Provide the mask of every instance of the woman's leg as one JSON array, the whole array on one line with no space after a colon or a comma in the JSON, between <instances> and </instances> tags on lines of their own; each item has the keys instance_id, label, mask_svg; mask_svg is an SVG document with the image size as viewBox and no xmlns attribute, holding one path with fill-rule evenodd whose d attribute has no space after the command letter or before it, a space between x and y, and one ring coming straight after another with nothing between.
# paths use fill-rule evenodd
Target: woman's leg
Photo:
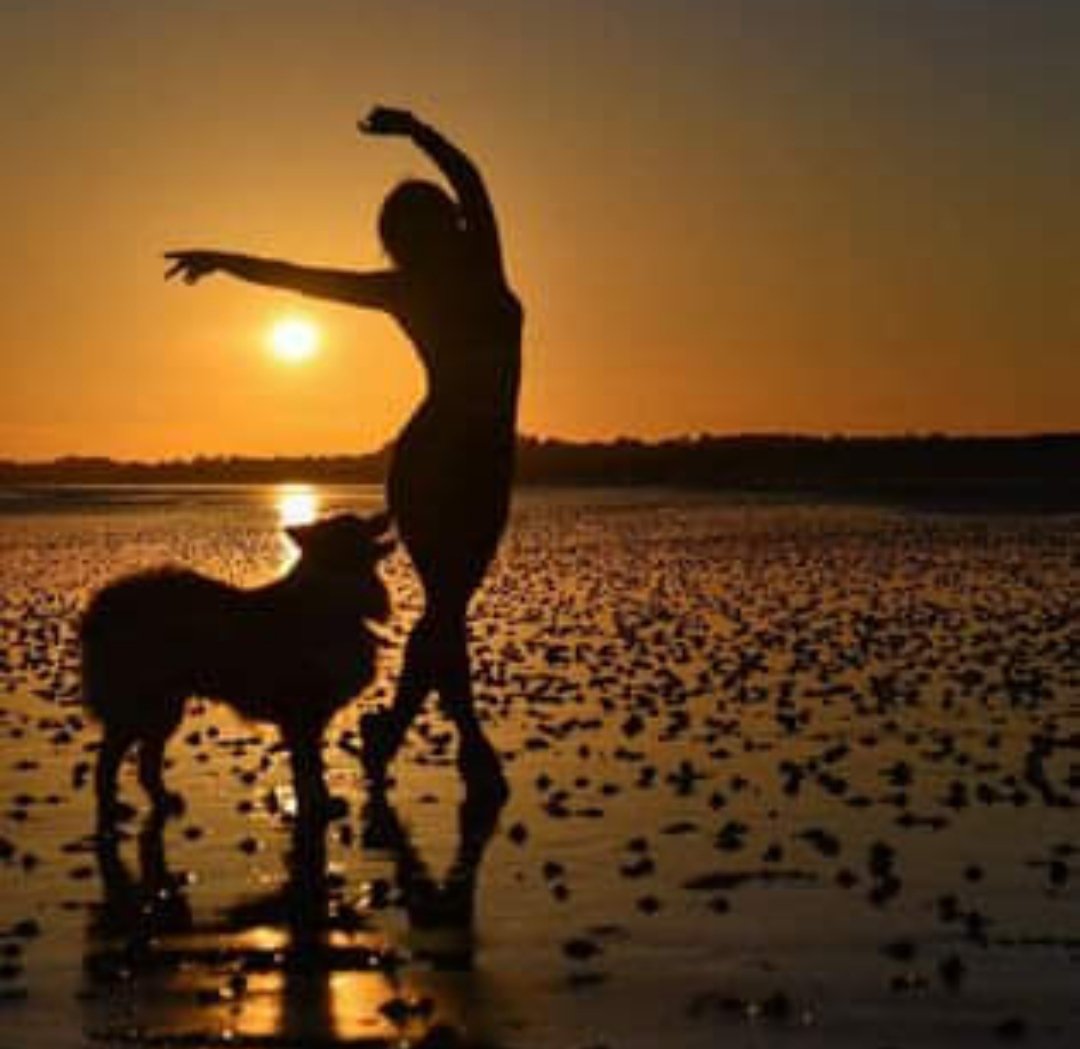
<instances>
[{"instance_id":1,"label":"woman's leg","mask_svg":"<svg viewBox=\"0 0 1080 1049\"><path fill-rule=\"evenodd\" d=\"M438 692L441 709L457 728L459 739L459 769L467 784L503 800L508 792L499 756L485 734L475 708L467 636L466 601L435 610L435 641L433 645L434 667L434 687Z\"/></svg>"},{"instance_id":2,"label":"woman's leg","mask_svg":"<svg viewBox=\"0 0 1080 1049\"><path fill-rule=\"evenodd\" d=\"M424 612L410 634L394 702L389 710L374 712L361 719L361 759L369 782L377 788L384 784L386 771L430 690L438 691L442 709L457 727L460 743L459 766L468 783L490 788L503 799L507 791L498 756L484 734L475 710L468 652L466 618L469 601L482 582L497 547L506 520L506 500L493 491L462 491L457 487L441 490L442 473L437 473L434 486L420 494L402 482L400 466L393 467L388 497L399 535L419 575L425 598Z\"/></svg>"},{"instance_id":3,"label":"woman's leg","mask_svg":"<svg viewBox=\"0 0 1080 1049\"><path fill-rule=\"evenodd\" d=\"M394 702L390 709L371 713L361 719L362 750L361 757L368 780L377 787L384 784L387 767L394 757L428 693L437 690L441 708L457 729L459 737L459 767L469 786L481 788L501 800L508 793L499 757L484 733L475 709L468 649L465 600L430 605L414 627L407 643L404 664Z\"/></svg>"},{"instance_id":4,"label":"woman's leg","mask_svg":"<svg viewBox=\"0 0 1080 1049\"><path fill-rule=\"evenodd\" d=\"M414 626L407 641L402 669L392 706L363 716L360 721L361 743L361 759L368 781L376 786L384 785L387 768L397 752L411 723L415 718L432 686L432 654L433 624L429 612L426 608L424 613Z\"/></svg>"}]
</instances>

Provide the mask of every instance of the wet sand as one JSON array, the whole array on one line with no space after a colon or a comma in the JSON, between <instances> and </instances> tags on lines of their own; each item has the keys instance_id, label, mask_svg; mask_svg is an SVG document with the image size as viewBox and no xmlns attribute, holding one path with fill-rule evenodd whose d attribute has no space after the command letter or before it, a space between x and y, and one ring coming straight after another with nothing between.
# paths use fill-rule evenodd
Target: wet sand
<instances>
[{"instance_id":1,"label":"wet sand","mask_svg":"<svg viewBox=\"0 0 1080 1049\"><path fill-rule=\"evenodd\" d=\"M474 608L473 645L477 689L514 791L501 814L463 795L454 771L452 734L432 706L400 759L387 805L366 805L354 756L356 715L390 689L418 596L399 554L387 568L399 613L378 683L335 723L326 747L332 789L350 800L350 814L325 830L295 825L286 756L269 728L241 723L220 706L196 703L170 750L169 784L188 798L184 815L156 826L128 768L121 791L140 811L119 842L95 843L87 773L98 731L79 709L75 618L89 591L117 573L170 559L249 585L273 577L287 554L277 518L340 506L371 507L372 492L340 489L244 499L198 492L186 500L81 502L0 519L0 1048L102 1046L484 1045L489 1046L1073 1046L1080 1032L1080 533L1078 519L936 516L857 508L763 505L658 494L526 493L497 566Z\"/></svg>"}]
</instances>

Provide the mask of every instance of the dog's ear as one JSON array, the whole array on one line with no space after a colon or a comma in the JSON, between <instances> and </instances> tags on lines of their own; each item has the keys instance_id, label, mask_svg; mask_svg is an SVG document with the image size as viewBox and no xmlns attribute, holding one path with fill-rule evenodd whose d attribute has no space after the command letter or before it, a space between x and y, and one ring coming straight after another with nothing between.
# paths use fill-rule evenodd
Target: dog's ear
<instances>
[{"instance_id":1,"label":"dog's ear","mask_svg":"<svg viewBox=\"0 0 1080 1049\"><path fill-rule=\"evenodd\" d=\"M374 559L377 561L381 560L393 552L397 545L396 541L392 540L378 540L373 545Z\"/></svg>"},{"instance_id":2,"label":"dog's ear","mask_svg":"<svg viewBox=\"0 0 1080 1049\"><path fill-rule=\"evenodd\" d=\"M300 550L304 550L307 544L313 529L313 525L291 525L284 528L284 532Z\"/></svg>"},{"instance_id":3,"label":"dog's ear","mask_svg":"<svg viewBox=\"0 0 1080 1049\"><path fill-rule=\"evenodd\" d=\"M388 511L384 511L366 518L364 521L369 533L373 537L377 537L382 535L391 527L392 521L392 516Z\"/></svg>"}]
</instances>

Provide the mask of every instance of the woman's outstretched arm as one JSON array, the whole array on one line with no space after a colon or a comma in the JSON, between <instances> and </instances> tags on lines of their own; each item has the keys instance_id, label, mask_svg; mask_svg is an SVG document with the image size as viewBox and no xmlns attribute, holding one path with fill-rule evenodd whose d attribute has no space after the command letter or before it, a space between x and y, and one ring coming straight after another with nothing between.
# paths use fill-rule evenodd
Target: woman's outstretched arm
<instances>
[{"instance_id":1,"label":"woman's outstretched arm","mask_svg":"<svg viewBox=\"0 0 1080 1049\"><path fill-rule=\"evenodd\" d=\"M313 297L364 307L393 311L399 280L394 271L358 272L301 266L290 263L232 253L195 249L166 252L164 257L172 263L165 275L165 280L177 276L190 285L213 273L223 273L252 283L296 292Z\"/></svg>"},{"instance_id":2,"label":"woman's outstretched arm","mask_svg":"<svg viewBox=\"0 0 1080 1049\"><path fill-rule=\"evenodd\" d=\"M407 136L432 159L448 180L457 195L466 225L486 259L501 271L502 256L496 216L485 184L474 162L460 149L432 127L421 121L408 111L379 106L358 126L366 134L397 135Z\"/></svg>"}]
</instances>

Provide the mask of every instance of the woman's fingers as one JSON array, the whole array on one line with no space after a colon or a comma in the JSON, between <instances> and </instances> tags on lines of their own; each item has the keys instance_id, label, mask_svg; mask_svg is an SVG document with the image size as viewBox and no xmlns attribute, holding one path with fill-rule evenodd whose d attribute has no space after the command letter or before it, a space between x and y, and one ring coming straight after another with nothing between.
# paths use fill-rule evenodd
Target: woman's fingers
<instances>
[{"instance_id":1,"label":"woman's fingers","mask_svg":"<svg viewBox=\"0 0 1080 1049\"><path fill-rule=\"evenodd\" d=\"M407 132L413 120L412 114L406 110L376 105L358 125L361 132L368 134L402 134Z\"/></svg>"},{"instance_id":2,"label":"woman's fingers","mask_svg":"<svg viewBox=\"0 0 1080 1049\"><path fill-rule=\"evenodd\" d=\"M195 253L183 252L169 252L164 255L166 259L172 260L172 264L166 271L165 280L178 276L189 284L193 282L194 274L200 268Z\"/></svg>"},{"instance_id":3,"label":"woman's fingers","mask_svg":"<svg viewBox=\"0 0 1080 1049\"><path fill-rule=\"evenodd\" d=\"M202 252L178 251L171 251L164 254L165 258L172 261L172 265L166 270L165 279L168 280L178 275L186 284L193 284L214 269L214 264L210 253Z\"/></svg>"}]
</instances>

